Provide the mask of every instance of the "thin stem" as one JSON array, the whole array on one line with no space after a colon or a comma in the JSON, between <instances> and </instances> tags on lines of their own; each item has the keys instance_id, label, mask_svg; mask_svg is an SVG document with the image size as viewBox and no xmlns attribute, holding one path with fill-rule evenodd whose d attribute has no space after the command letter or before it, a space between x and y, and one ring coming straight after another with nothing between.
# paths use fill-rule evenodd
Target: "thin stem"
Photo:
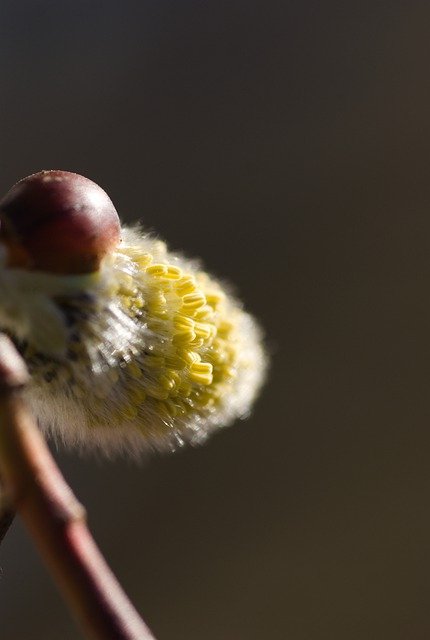
<instances>
[{"instance_id":1,"label":"thin stem","mask_svg":"<svg viewBox=\"0 0 430 640\"><path fill-rule=\"evenodd\" d=\"M21 391L29 379L24 364L11 343L5 336L0 335L0 475L11 501L32 535L40 551L77 620L89 637L95 640L154 640L153 636L127 598L94 542L85 522L85 511L73 494L55 463L40 432L23 399Z\"/></svg>"}]
</instances>

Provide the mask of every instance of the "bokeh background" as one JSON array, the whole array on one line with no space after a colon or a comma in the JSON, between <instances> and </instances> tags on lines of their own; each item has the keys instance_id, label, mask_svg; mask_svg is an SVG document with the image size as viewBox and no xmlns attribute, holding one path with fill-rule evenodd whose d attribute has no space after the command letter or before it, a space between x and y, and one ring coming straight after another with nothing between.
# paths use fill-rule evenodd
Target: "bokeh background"
<instances>
[{"instance_id":1,"label":"bokeh background","mask_svg":"<svg viewBox=\"0 0 430 640\"><path fill-rule=\"evenodd\" d=\"M44 168L60 168L86 174L107 189L124 220L140 220L187 254L203 256L209 270L232 281L265 328L273 362L269 381L251 419L213 437L205 447L151 460L139 466L126 461L107 463L61 451L55 454L76 493L88 509L92 531L119 578L159 640L315 640L422 639L430 637L430 535L429 408L430 156L429 3L411 0L391 2L192 0L50 1L0 1L0 191L5 192L17 179ZM2 640L78 640L79 634L19 521L0 549L0 635Z\"/></svg>"}]
</instances>

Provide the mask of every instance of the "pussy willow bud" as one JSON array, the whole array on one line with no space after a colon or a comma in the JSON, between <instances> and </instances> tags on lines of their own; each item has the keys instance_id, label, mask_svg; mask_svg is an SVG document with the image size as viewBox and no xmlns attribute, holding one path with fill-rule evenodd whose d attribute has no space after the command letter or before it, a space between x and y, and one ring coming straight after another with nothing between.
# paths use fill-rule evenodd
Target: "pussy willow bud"
<instances>
[{"instance_id":1,"label":"pussy willow bud","mask_svg":"<svg viewBox=\"0 0 430 640\"><path fill-rule=\"evenodd\" d=\"M258 326L225 286L203 271L197 263L169 251L164 243L136 228L120 227L115 209L104 190L82 176L59 171L38 173L19 182L0 204L0 329L9 334L26 360L32 377L27 396L43 428L65 443L99 447L108 453L125 449L133 454L145 448L174 448L187 441L200 442L216 427L222 427L247 414L264 378L266 359Z\"/></svg>"}]
</instances>

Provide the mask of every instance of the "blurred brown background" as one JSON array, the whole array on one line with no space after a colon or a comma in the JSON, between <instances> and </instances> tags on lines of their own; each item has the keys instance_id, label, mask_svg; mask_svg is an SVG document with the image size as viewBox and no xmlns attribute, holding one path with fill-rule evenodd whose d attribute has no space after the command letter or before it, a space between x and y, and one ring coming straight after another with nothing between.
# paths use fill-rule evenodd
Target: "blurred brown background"
<instances>
[{"instance_id":1,"label":"blurred brown background","mask_svg":"<svg viewBox=\"0 0 430 640\"><path fill-rule=\"evenodd\" d=\"M204 448L154 458L139 468L125 461L105 463L59 451L58 458L69 482L89 510L91 526L104 553L159 640L380 640L429 639L430 534L429 409L430 156L429 3L414 1L370 2L131 0L96 2L1 1L0 6L0 188L3 193L19 178L46 167L73 170L93 178L108 191L125 221L138 219L190 255L202 255L209 269L232 282L265 327L273 361L269 383L251 419L215 436ZM80 637L19 521L0 550L0 640L76 640Z\"/></svg>"}]
</instances>

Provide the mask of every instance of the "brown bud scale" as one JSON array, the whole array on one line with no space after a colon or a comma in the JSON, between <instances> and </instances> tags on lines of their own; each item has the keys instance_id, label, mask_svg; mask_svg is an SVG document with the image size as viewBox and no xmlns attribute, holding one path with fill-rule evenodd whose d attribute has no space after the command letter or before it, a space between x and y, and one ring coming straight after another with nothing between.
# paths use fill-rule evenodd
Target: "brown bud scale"
<instances>
[{"instance_id":1,"label":"brown bud scale","mask_svg":"<svg viewBox=\"0 0 430 640\"><path fill-rule=\"evenodd\" d=\"M13 266L19 266L54 273L72 274L87 273L98 270L102 259L108 253L113 251L120 242L120 223L115 207L106 192L94 182L78 174L59 170L40 172L27 177L15 184L0 202L0 240L8 247L9 263Z\"/></svg>"}]
</instances>

